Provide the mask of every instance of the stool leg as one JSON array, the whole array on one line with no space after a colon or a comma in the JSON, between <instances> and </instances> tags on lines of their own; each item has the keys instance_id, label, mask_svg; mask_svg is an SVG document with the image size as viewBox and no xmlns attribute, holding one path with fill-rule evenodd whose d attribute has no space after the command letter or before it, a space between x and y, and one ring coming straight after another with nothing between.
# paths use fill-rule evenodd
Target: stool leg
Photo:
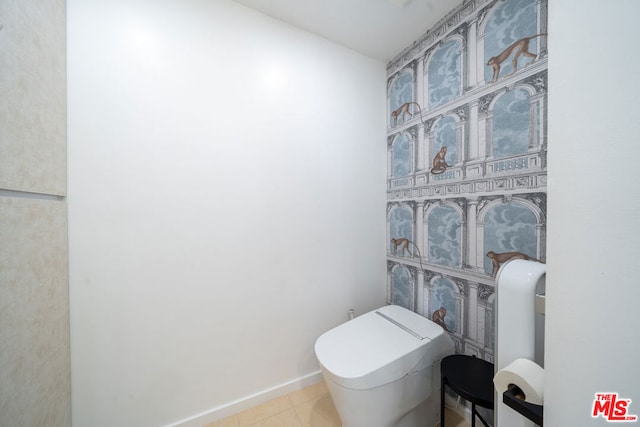
<instances>
[{"instance_id":1,"label":"stool leg","mask_svg":"<svg viewBox=\"0 0 640 427\"><path fill-rule=\"evenodd\" d=\"M475 427L476 415L476 410L475 403L472 403L472 427Z\"/></svg>"}]
</instances>

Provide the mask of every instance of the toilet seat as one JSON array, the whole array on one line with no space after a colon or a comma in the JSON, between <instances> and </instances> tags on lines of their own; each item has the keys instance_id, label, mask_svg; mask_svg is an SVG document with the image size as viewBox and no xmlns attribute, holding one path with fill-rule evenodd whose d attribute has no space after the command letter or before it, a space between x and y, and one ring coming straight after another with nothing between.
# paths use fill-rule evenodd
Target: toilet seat
<instances>
[{"instance_id":1,"label":"toilet seat","mask_svg":"<svg viewBox=\"0 0 640 427\"><path fill-rule=\"evenodd\" d=\"M318 338L315 347L316 355L326 374L339 385L351 389L369 389L395 381L410 373L422 359L431 341L444 333L442 328L424 317L401 307L392 305L364 314L329 331Z\"/></svg>"}]
</instances>

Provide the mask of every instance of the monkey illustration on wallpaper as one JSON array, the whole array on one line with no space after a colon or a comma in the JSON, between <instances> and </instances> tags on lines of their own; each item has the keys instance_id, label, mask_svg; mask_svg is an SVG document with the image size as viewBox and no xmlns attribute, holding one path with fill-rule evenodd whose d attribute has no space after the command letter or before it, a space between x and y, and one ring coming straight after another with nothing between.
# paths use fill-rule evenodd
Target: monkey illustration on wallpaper
<instances>
[{"instance_id":1,"label":"monkey illustration on wallpaper","mask_svg":"<svg viewBox=\"0 0 640 427\"><path fill-rule=\"evenodd\" d=\"M531 257L523 253L519 252L514 252L496 253L492 251L488 251L486 256L491 259L493 267L491 274L491 276L495 276L500 268L500 265L509 260L514 259L530 260L542 263L542 261Z\"/></svg>"},{"instance_id":2,"label":"monkey illustration on wallpaper","mask_svg":"<svg viewBox=\"0 0 640 427\"><path fill-rule=\"evenodd\" d=\"M553 31L548 28L547 0L479 0L465 3L439 25L430 30L387 65L386 97L387 201L386 217L387 297L390 303L401 305L426 317L449 332L459 354L472 354L489 361L495 360L496 289L495 278L502 266L514 259L545 264L547 231L547 150L552 143L547 137L548 46Z\"/></svg>"},{"instance_id":3,"label":"monkey illustration on wallpaper","mask_svg":"<svg viewBox=\"0 0 640 427\"><path fill-rule=\"evenodd\" d=\"M436 155L433 160L433 165L431 169L431 174L440 174L446 171L449 166L446 162L447 147L443 146Z\"/></svg>"},{"instance_id":4,"label":"monkey illustration on wallpaper","mask_svg":"<svg viewBox=\"0 0 640 427\"><path fill-rule=\"evenodd\" d=\"M439 309L434 311L432 315L432 321L437 324L441 326L446 332L450 332L449 331L445 323L446 310L444 307L440 307Z\"/></svg>"},{"instance_id":5,"label":"monkey illustration on wallpaper","mask_svg":"<svg viewBox=\"0 0 640 427\"><path fill-rule=\"evenodd\" d=\"M420 115L422 121L422 113L421 108L419 104L415 102L406 102L399 107L391 113L393 119L393 123L395 127L399 117L402 116L403 123L406 121L405 116L408 114L411 119L415 115L410 110L410 105L415 105L417 108Z\"/></svg>"},{"instance_id":6,"label":"monkey illustration on wallpaper","mask_svg":"<svg viewBox=\"0 0 640 427\"><path fill-rule=\"evenodd\" d=\"M529 52L529 46L530 40L534 39L534 38L547 35L547 33L541 33L533 36L523 38L514 42L498 55L490 58L487 64L493 68L493 75L491 83L496 82L498 79L502 63L509 58L514 51L516 51L512 60L513 70L510 74L517 72L517 66L518 58L522 55L527 57L536 58L536 54Z\"/></svg>"},{"instance_id":7,"label":"monkey illustration on wallpaper","mask_svg":"<svg viewBox=\"0 0 640 427\"><path fill-rule=\"evenodd\" d=\"M409 244L413 242L405 238L393 238L392 237L391 242L393 246L393 254L397 256L397 251L398 247L400 247L402 251L402 256L406 255L405 254L405 250L410 253L408 254L412 256L413 256L409 248Z\"/></svg>"}]
</instances>

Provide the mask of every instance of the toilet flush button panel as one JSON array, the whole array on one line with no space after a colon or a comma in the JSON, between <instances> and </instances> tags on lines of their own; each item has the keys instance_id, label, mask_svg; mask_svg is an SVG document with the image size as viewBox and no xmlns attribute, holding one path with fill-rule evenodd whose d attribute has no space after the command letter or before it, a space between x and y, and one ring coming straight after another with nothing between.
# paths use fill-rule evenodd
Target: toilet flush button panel
<instances>
[{"instance_id":1,"label":"toilet flush button panel","mask_svg":"<svg viewBox=\"0 0 640 427\"><path fill-rule=\"evenodd\" d=\"M401 307L392 305L376 310L376 314L395 324L415 337L422 340L427 338L432 339L442 334L442 328L436 324L421 316L411 311L404 309Z\"/></svg>"}]
</instances>

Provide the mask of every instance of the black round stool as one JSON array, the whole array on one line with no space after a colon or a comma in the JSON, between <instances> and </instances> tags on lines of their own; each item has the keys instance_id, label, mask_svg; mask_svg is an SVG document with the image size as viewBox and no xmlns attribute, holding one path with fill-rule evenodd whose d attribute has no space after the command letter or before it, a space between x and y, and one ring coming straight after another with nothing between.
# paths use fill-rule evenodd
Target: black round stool
<instances>
[{"instance_id":1,"label":"black round stool","mask_svg":"<svg viewBox=\"0 0 640 427\"><path fill-rule=\"evenodd\" d=\"M475 427L475 421L476 415L481 421L485 427L489 427L487 423L476 410L476 405L494 410L494 387L493 383L494 369L494 364L473 356L461 355L457 355L446 356L441 362L441 427L445 427L444 421L445 417L445 385L447 385L462 398L472 403L472 427Z\"/></svg>"}]
</instances>

